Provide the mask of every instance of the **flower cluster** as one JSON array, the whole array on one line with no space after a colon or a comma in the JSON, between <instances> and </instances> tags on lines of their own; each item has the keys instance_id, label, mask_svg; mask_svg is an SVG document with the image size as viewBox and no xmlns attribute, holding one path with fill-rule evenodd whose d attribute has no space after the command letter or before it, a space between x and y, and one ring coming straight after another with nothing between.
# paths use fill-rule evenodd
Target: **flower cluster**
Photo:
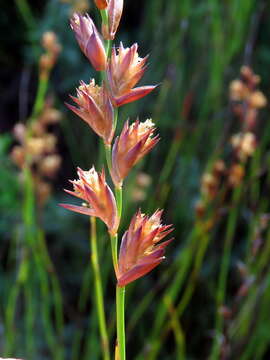
<instances>
[{"instance_id":1,"label":"flower cluster","mask_svg":"<svg viewBox=\"0 0 270 360\"><path fill-rule=\"evenodd\" d=\"M14 146L11 152L11 157L14 162L22 171L26 164L31 168L37 199L40 206L44 205L51 193L52 187L50 180L54 178L60 167L62 161L60 156L57 151L57 138L48 128L56 124L61 120L62 114L56 109L52 105L50 101L48 101L38 118L27 127L22 123L16 124L14 128L14 136L18 143L18 144Z\"/></svg>"},{"instance_id":2,"label":"flower cluster","mask_svg":"<svg viewBox=\"0 0 270 360\"><path fill-rule=\"evenodd\" d=\"M76 105L66 104L70 109L89 125L92 130L102 139L106 148L108 165L112 181L116 192L122 191L123 182L131 170L159 141L159 136L154 134L155 126L150 118L142 122L137 119L133 124L126 121L119 136L114 137L116 130L117 113L120 106L137 100L145 96L155 89L156 85L144 86L137 86L145 71L148 56L143 58L139 56L137 43L125 48L121 42L118 48L107 46L110 41L114 39L120 22L123 8L123 0L95 0L96 5L103 15L102 28L100 33L89 15L74 14L71 20L71 26L81 50L88 59L96 71L101 71L103 80L99 86L94 79L90 79L88 84L81 81L76 96L70 96ZM171 226L161 225L161 211L156 211L150 218L139 211L134 216L128 229L122 239L118 263L114 265L119 288L124 286L149 272L163 260L165 247L170 241L159 243L163 238L172 231ZM121 212L118 201L105 179L105 172L98 173L93 166L89 171L84 171L78 168L78 180L72 180L73 191L65 190L70 194L84 201L81 205L60 204L65 208L79 213L100 218L106 225L111 236L116 236L119 227Z\"/></svg>"},{"instance_id":3,"label":"flower cluster","mask_svg":"<svg viewBox=\"0 0 270 360\"><path fill-rule=\"evenodd\" d=\"M232 135L230 139L231 152L229 153L230 157L225 160L219 159L214 162L212 168L203 175L201 183L201 188L203 199L199 201L196 207L198 216L202 216L206 207L205 204L211 201L217 200L218 196L223 197L221 200L222 206L224 206L223 200L228 200L232 189L240 185L243 181L246 171L246 164L250 158L254 155L258 145L257 132L259 110L265 107L267 103L266 97L258 87L261 78L253 72L251 68L243 66L240 72L240 78L232 81L229 88L229 95L231 102L231 107L233 112L240 125L240 131Z\"/></svg>"}]
</instances>

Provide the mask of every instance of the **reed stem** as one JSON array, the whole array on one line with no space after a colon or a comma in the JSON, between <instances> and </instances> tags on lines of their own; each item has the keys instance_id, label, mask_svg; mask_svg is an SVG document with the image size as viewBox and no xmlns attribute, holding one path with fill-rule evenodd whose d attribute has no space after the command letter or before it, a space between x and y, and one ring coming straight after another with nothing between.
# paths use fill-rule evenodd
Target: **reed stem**
<instances>
[{"instance_id":1,"label":"reed stem","mask_svg":"<svg viewBox=\"0 0 270 360\"><path fill-rule=\"evenodd\" d=\"M100 270L98 255L97 238L96 221L96 217L90 217L91 227L90 245L91 247L91 261L94 275L95 289L95 293L97 309L98 317L99 328L101 339L102 344L103 360L109 360L110 358L109 347L109 343L107 329L106 325L104 305L102 284Z\"/></svg>"},{"instance_id":2,"label":"reed stem","mask_svg":"<svg viewBox=\"0 0 270 360\"><path fill-rule=\"evenodd\" d=\"M119 355L119 360L124 360L126 359L125 340L125 287L122 287L116 286L116 300L117 320L117 340Z\"/></svg>"}]
</instances>

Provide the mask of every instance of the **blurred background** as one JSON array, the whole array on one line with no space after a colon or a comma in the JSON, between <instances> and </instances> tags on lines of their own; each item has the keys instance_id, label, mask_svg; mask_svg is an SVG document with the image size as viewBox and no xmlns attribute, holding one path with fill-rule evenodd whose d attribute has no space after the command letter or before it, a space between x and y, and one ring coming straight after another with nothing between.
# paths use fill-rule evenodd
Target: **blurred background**
<instances>
[{"instance_id":1,"label":"blurred background","mask_svg":"<svg viewBox=\"0 0 270 360\"><path fill-rule=\"evenodd\" d=\"M270 3L265 0L147 0L125 0L123 14L115 45L122 41L126 47L138 42L140 57L150 54L149 64L141 84L160 84L157 89L145 98L120 108L119 129L129 116L130 120L152 118L161 137L159 145L132 171L126 183L121 234L125 230L137 208L149 214L158 208L164 208L164 222L174 224L174 242L168 247L166 260L150 274L128 286L126 304L127 349L128 359L146 360L163 359L218 359L257 360L270 358L270 244L269 217L270 113L267 101L270 97ZM86 58L81 54L68 20L74 11L88 12L99 27L100 18L92 0L2 1L0 17L0 77L1 81L0 126L0 356L28 359L84 360L102 359L90 260L89 235L89 219L59 207L58 203L71 201L62 188L71 188L67 180L76 178L76 166L87 170L94 164L100 170L105 159L97 137L86 124L68 110L64 104L75 92L80 80L88 81L97 75ZM98 221L98 240L111 352L115 341L114 278L111 265L109 240L104 225ZM31 168L25 171L24 164L27 154L34 156ZM26 145L24 140L30 130L32 138Z\"/></svg>"}]
</instances>

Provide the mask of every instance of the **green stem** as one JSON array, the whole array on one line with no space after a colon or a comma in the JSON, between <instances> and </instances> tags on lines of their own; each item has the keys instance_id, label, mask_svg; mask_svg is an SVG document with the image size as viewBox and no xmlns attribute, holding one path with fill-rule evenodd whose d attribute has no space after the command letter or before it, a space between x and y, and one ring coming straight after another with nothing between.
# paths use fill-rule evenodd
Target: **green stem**
<instances>
[{"instance_id":1,"label":"green stem","mask_svg":"<svg viewBox=\"0 0 270 360\"><path fill-rule=\"evenodd\" d=\"M116 301L117 321L117 339L119 355L119 360L125 360L126 358L125 343L125 309L124 311L125 305L125 287L122 287L116 286Z\"/></svg>"},{"instance_id":2,"label":"green stem","mask_svg":"<svg viewBox=\"0 0 270 360\"><path fill-rule=\"evenodd\" d=\"M118 107L115 107L114 109L114 113L113 126L114 130L116 130L118 119Z\"/></svg>"},{"instance_id":3,"label":"green stem","mask_svg":"<svg viewBox=\"0 0 270 360\"><path fill-rule=\"evenodd\" d=\"M111 172L112 165L111 154L111 145L108 145L104 144L106 157L106 160L109 171Z\"/></svg>"},{"instance_id":4,"label":"green stem","mask_svg":"<svg viewBox=\"0 0 270 360\"><path fill-rule=\"evenodd\" d=\"M115 189L116 201L118 213L119 218L121 219L122 211L122 187L118 188L116 187Z\"/></svg>"},{"instance_id":5,"label":"green stem","mask_svg":"<svg viewBox=\"0 0 270 360\"><path fill-rule=\"evenodd\" d=\"M111 247L113 263L114 269L116 270L118 266L118 234L114 234L116 235L110 235L111 243Z\"/></svg>"},{"instance_id":6,"label":"green stem","mask_svg":"<svg viewBox=\"0 0 270 360\"><path fill-rule=\"evenodd\" d=\"M48 78L47 76L45 77L40 77L39 80L36 98L35 101L33 108L31 119L33 119L29 121L32 121L38 116L42 109L44 105L44 101L46 94L48 86Z\"/></svg>"},{"instance_id":7,"label":"green stem","mask_svg":"<svg viewBox=\"0 0 270 360\"><path fill-rule=\"evenodd\" d=\"M109 343L106 324L105 317L103 294L102 284L99 264L98 255L97 241L96 222L96 217L90 217L91 225L91 237L90 241L91 251L91 259L94 276L96 301L98 316L99 327L102 344L103 358L105 360L110 360L109 347Z\"/></svg>"},{"instance_id":8,"label":"green stem","mask_svg":"<svg viewBox=\"0 0 270 360\"><path fill-rule=\"evenodd\" d=\"M102 19L102 26L107 27L109 26L109 22L108 13L106 9L102 10L100 10L100 14ZM111 48L112 41L110 40L105 40L105 51L108 58L110 56Z\"/></svg>"},{"instance_id":9,"label":"green stem","mask_svg":"<svg viewBox=\"0 0 270 360\"><path fill-rule=\"evenodd\" d=\"M215 334L216 337L213 344L209 359L212 360L216 360L219 358L220 352L221 343L219 338L222 333L224 321L223 317L219 310L224 303L226 294L227 284L231 255L232 248L233 242L233 237L235 230L237 222L238 212L238 204L241 196L242 190L241 184L239 187L236 187L233 194L232 209L229 215L229 217L226 231L224 248L223 255L221 261L221 266L219 274L218 285L216 296L216 305Z\"/></svg>"}]
</instances>

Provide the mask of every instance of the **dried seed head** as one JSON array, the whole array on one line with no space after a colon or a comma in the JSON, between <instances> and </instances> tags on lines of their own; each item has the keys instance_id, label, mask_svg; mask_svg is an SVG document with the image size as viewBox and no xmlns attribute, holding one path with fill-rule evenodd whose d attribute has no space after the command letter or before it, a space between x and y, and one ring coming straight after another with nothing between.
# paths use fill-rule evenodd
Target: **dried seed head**
<instances>
[{"instance_id":1,"label":"dried seed head","mask_svg":"<svg viewBox=\"0 0 270 360\"><path fill-rule=\"evenodd\" d=\"M61 158L59 155L53 154L55 155L51 155L47 156L40 161L38 165L40 173L48 177L53 177L56 173L60 167L61 163Z\"/></svg>"},{"instance_id":2,"label":"dried seed head","mask_svg":"<svg viewBox=\"0 0 270 360\"><path fill-rule=\"evenodd\" d=\"M230 85L230 96L231 100L236 101L240 101L244 99L247 95L249 92L249 91L246 85L240 80L233 80Z\"/></svg>"},{"instance_id":3,"label":"dried seed head","mask_svg":"<svg viewBox=\"0 0 270 360\"><path fill-rule=\"evenodd\" d=\"M267 104L267 100L263 93L260 91L256 91L252 93L249 98L249 105L252 107L257 109L265 107Z\"/></svg>"},{"instance_id":4,"label":"dried seed head","mask_svg":"<svg viewBox=\"0 0 270 360\"><path fill-rule=\"evenodd\" d=\"M61 47L58 42L58 40L56 34L52 31L48 31L44 33L42 37L42 45L46 51L47 50L50 53L52 53L56 55L61 51Z\"/></svg>"},{"instance_id":5,"label":"dried seed head","mask_svg":"<svg viewBox=\"0 0 270 360\"><path fill-rule=\"evenodd\" d=\"M21 143L23 143L25 138L26 133L26 129L25 125L21 123L17 123L14 127L13 132L14 136L16 139L17 140Z\"/></svg>"},{"instance_id":6,"label":"dried seed head","mask_svg":"<svg viewBox=\"0 0 270 360\"><path fill-rule=\"evenodd\" d=\"M62 119L62 113L58 110L54 108L50 108L50 107L44 110L40 117L39 122L43 124L44 125L56 124L57 123Z\"/></svg>"},{"instance_id":7,"label":"dried seed head","mask_svg":"<svg viewBox=\"0 0 270 360\"><path fill-rule=\"evenodd\" d=\"M228 181L230 185L234 187L239 185L242 181L245 174L245 171L243 166L239 164L233 164L229 170Z\"/></svg>"},{"instance_id":8,"label":"dried seed head","mask_svg":"<svg viewBox=\"0 0 270 360\"><path fill-rule=\"evenodd\" d=\"M212 198L216 196L218 189L219 181L217 177L214 174L210 173L206 173L202 176L201 185L201 190L203 194Z\"/></svg>"},{"instance_id":9,"label":"dried seed head","mask_svg":"<svg viewBox=\"0 0 270 360\"><path fill-rule=\"evenodd\" d=\"M150 217L147 216L138 211L134 216L127 231L125 233L122 239L119 256L119 260L117 274L118 286L125 286L129 283L143 276L149 272L161 262L164 258L164 249L169 244L172 239L160 244L160 241L172 231L171 225L166 226L161 224L161 219L162 211L157 211Z\"/></svg>"},{"instance_id":10,"label":"dried seed head","mask_svg":"<svg viewBox=\"0 0 270 360\"><path fill-rule=\"evenodd\" d=\"M31 154L31 156L38 157L36 156L41 156L44 152L47 145L45 142L45 139L42 137L34 137L32 138L28 138L26 141L26 150L27 154Z\"/></svg>"},{"instance_id":11,"label":"dried seed head","mask_svg":"<svg viewBox=\"0 0 270 360\"><path fill-rule=\"evenodd\" d=\"M139 172L136 178L136 181L137 185L144 188L149 186L151 184L152 180L151 176L148 175L148 174L141 172Z\"/></svg>"},{"instance_id":12,"label":"dried seed head","mask_svg":"<svg viewBox=\"0 0 270 360\"><path fill-rule=\"evenodd\" d=\"M13 162L20 168L22 168L25 162L25 152L22 146L14 146L12 150L10 155Z\"/></svg>"},{"instance_id":13,"label":"dried seed head","mask_svg":"<svg viewBox=\"0 0 270 360\"><path fill-rule=\"evenodd\" d=\"M245 161L248 157L252 156L256 149L257 145L257 143L256 138L254 134L250 132L245 132L247 133L241 133L234 135L231 139L231 143L233 147L236 151L237 156L243 161Z\"/></svg>"},{"instance_id":14,"label":"dried seed head","mask_svg":"<svg viewBox=\"0 0 270 360\"><path fill-rule=\"evenodd\" d=\"M39 179L40 180L36 181L36 190L38 203L41 207L45 205L50 196L52 191L52 187L49 183Z\"/></svg>"}]
</instances>

